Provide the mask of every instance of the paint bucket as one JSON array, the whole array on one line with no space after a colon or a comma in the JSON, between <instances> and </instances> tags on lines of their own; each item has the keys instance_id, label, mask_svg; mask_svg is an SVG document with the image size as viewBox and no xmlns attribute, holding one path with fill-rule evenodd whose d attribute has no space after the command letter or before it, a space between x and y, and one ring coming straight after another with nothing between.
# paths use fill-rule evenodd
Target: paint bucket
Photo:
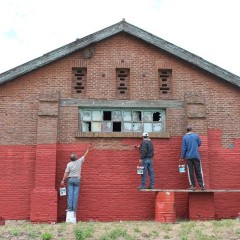
<instances>
[{"instance_id":1,"label":"paint bucket","mask_svg":"<svg viewBox=\"0 0 240 240\"><path fill-rule=\"evenodd\" d=\"M144 167L142 166L137 166L137 174L141 174L139 175L143 174L143 171Z\"/></svg>"},{"instance_id":2,"label":"paint bucket","mask_svg":"<svg viewBox=\"0 0 240 240\"><path fill-rule=\"evenodd\" d=\"M60 195L61 196L65 196L66 194L66 188L64 187L59 189Z\"/></svg>"},{"instance_id":3,"label":"paint bucket","mask_svg":"<svg viewBox=\"0 0 240 240\"><path fill-rule=\"evenodd\" d=\"M185 173L185 165L179 165L179 173Z\"/></svg>"},{"instance_id":4,"label":"paint bucket","mask_svg":"<svg viewBox=\"0 0 240 240\"><path fill-rule=\"evenodd\" d=\"M67 211L66 216L66 222L68 223L72 223L76 224L77 220L76 222L76 213L73 211Z\"/></svg>"}]
</instances>

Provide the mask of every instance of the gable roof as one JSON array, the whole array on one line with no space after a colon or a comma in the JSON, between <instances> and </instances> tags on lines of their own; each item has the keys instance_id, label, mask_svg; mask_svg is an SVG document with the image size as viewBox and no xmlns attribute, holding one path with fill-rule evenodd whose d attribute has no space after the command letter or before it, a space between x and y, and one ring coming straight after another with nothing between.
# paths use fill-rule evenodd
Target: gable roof
<instances>
[{"instance_id":1,"label":"gable roof","mask_svg":"<svg viewBox=\"0 0 240 240\"><path fill-rule=\"evenodd\" d=\"M47 53L39 57L21 65L0 74L0 85L5 83L15 78L25 74L41 67L66 56L76 51L84 48L91 44L105 39L114 35L118 33L123 32L127 33L146 42L155 46L158 48L163 50L198 67L239 87L240 87L240 77L225 70L207 61L196 55L166 41L139 28L126 22L125 20L120 21L120 22L87 36L77 40L64 46Z\"/></svg>"}]
</instances>

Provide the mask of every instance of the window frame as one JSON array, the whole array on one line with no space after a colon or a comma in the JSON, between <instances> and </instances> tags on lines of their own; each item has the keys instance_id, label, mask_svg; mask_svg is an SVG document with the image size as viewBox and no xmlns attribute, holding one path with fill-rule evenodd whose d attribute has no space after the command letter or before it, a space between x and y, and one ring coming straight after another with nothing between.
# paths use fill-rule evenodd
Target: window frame
<instances>
[{"instance_id":1,"label":"window frame","mask_svg":"<svg viewBox=\"0 0 240 240\"><path fill-rule=\"evenodd\" d=\"M166 108L113 108L115 107L107 108L93 108L89 107L87 108L79 108L79 129L78 127L79 134L102 134L105 136L107 134L113 134L117 133L118 135L125 134L137 134L144 132L148 132L151 134L166 134ZM158 113L160 119L161 124L159 125L160 131L154 131L154 125L158 125L159 121L154 120L154 113ZM111 112L111 119L109 120L104 119L104 112ZM114 131L114 123L120 123L121 123L120 131ZM104 123L110 126L111 129L104 128L106 129L103 132ZM91 113L91 117L87 117L83 112L87 113L87 112ZM121 113L119 119L116 119L117 113ZM145 126L147 125L151 126L151 130ZM152 116L148 119L144 116ZM130 116L130 120L129 118L123 119L128 116L126 115ZM90 128L90 131L87 131L86 128ZM99 118L98 113L102 116ZM134 127L141 125L139 126L141 127L135 128ZM99 129L96 131L95 126ZM127 125L130 126L127 130ZM83 132L83 127L85 129ZM94 128L94 131L91 130Z\"/></svg>"}]
</instances>

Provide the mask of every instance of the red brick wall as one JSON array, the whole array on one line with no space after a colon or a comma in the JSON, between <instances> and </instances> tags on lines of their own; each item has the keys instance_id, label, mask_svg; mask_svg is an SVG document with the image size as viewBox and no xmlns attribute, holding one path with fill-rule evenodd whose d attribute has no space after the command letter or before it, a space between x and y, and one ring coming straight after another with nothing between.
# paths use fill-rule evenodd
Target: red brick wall
<instances>
[{"instance_id":1,"label":"red brick wall","mask_svg":"<svg viewBox=\"0 0 240 240\"><path fill-rule=\"evenodd\" d=\"M125 34L120 34L108 39L90 46L93 50L93 57L85 61L82 56L83 51L79 51L55 62L0 86L0 113L1 117L0 126L0 165L4 172L0 177L0 215L7 219L29 219L31 214L31 208L37 209L38 197L39 193L39 204L44 204L42 190L48 187L43 184L47 179L45 174L42 179L34 174L42 168L45 172L47 167L40 164L56 164L56 186L50 182L51 189L46 199L55 204L56 192L70 154L73 151L82 154L88 142L93 142L93 149L86 160L83 169L78 214L80 220L123 220L154 219L154 193L140 193L136 189L141 179L136 173L136 166L138 159L138 153L130 146L139 143L140 139L84 139L74 138L78 127L78 108L73 106L60 107L57 115L58 121L58 128L53 135L57 134L55 142L48 143L48 133L44 125L44 116L39 124L39 109L44 108L44 104L39 102L43 95L53 95L58 93L60 99L72 99L72 67L77 67L83 65L87 66L87 82L85 98L96 99L116 99L116 69L121 61L130 68L130 100L147 99L159 100L157 69L166 66L172 69L172 99L185 102L185 94L200 94L206 111L205 117L186 119L186 108L167 108L167 129L171 135L171 139L152 139L155 145L156 155L154 162L156 184L156 188L188 188L187 175L178 173L177 168L181 145L181 137L188 121L192 121L197 130L201 135L203 142L200 152L202 157L204 174L207 186L216 189L235 189L240 187L239 175L240 118L240 99L239 88L233 86L223 80L219 79L156 48ZM215 209L217 218L233 217L237 215L240 207L239 194L216 194ZM176 194L176 205L177 217L187 217L187 194ZM47 154L36 164L37 145L50 150L55 143L58 143L52 154ZM63 220L66 206L65 197L58 197L58 220ZM31 217L37 221L41 221L41 213L35 212ZM41 183L45 186L37 192L33 189ZM47 124L52 121L56 124L56 120L48 120ZM55 176L52 171L49 176ZM37 164L40 168L36 169Z\"/></svg>"},{"instance_id":2,"label":"red brick wall","mask_svg":"<svg viewBox=\"0 0 240 240\"><path fill-rule=\"evenodd\" d=\"M31 193L34 187L35 163L35 155L36 153L35 146L27 146L14 145L10 146L0 146L0 163L1 167L0 182L0 215L6 219L29 219L30 215Z\"/></svg>"}]
</instances>

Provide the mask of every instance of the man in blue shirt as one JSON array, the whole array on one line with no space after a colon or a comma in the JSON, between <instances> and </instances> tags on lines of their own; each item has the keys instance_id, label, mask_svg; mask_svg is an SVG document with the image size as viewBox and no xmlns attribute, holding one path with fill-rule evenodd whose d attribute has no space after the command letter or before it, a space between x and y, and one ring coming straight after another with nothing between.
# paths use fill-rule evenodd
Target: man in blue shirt
<instances>
[{"instance_id":1,"label":"man in blue shirt","mask_svg":"<svg viewBox=\"0 0 240 240\"><path fill-rule=\"evenodd\" d=\"M188 175L190 186L189 190L195 190L196 188L194 177L194 169L195 171L198 183L201 189L201 190L205 190L205 184L203 178L203 173L202 168L199 151L198 149L201 145L201 141L199 135L193 132L192 131L192 126L188 126L187 129L187 133L183 136L182 145L181 158L182 162L185 158L187 161L188 171Z\"/></svg>"}]
</instances>

